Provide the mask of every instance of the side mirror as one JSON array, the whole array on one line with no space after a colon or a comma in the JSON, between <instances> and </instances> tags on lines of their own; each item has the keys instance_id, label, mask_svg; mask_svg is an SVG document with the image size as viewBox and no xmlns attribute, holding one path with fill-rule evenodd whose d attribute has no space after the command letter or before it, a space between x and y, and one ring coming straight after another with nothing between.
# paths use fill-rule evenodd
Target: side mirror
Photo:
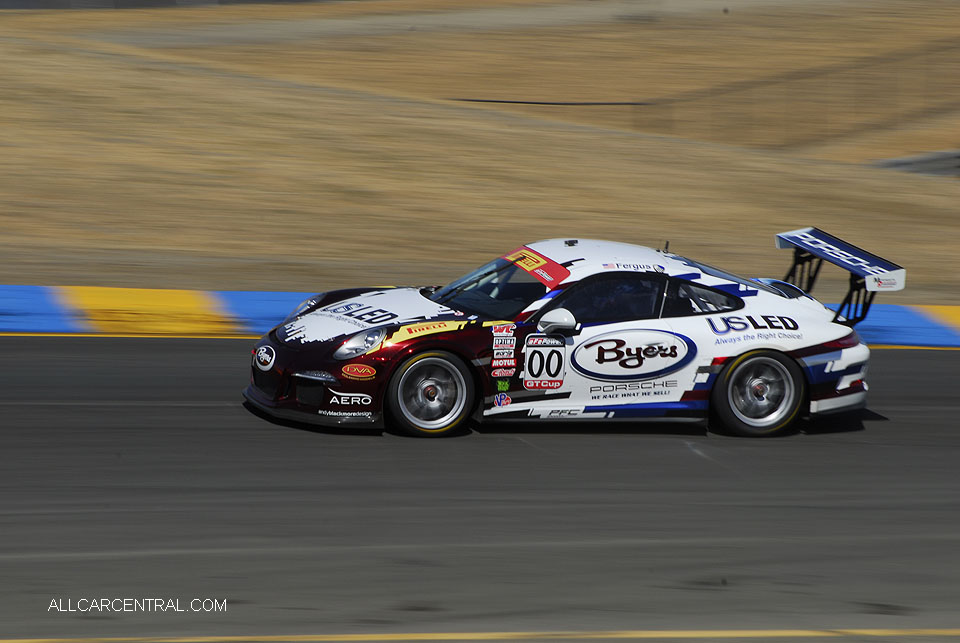
<instances>
[{"instance_id":1,"label":"side mirror","mask_svg":"<svg viewBox=\"0 0 960 643\"><path fill-rule=\"evenodd\" d=\"M540 319L537 325L539 331L546 334L567 330L574 330L578 325L574 316L570 311L564 308L556 308L544 314Z\"/></svg>"}]
</instances>

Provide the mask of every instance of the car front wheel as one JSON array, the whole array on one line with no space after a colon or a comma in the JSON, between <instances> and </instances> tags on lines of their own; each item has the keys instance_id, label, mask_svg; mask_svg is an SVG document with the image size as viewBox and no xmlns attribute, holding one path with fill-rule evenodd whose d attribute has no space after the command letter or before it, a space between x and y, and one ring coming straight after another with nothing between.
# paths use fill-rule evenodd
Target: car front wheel
<instances>
[{"instance_id":1,"label":"car front wheel","mask_svg":"<svg viewBox=\"0 0 960 643\"><path fill-rule=\"evenodd\" d=\"M405 432L413 436L434 437L451 434L464 430L475 400L473 377L462 360L448 352L436 351L413 355L401 365L391 380L388 391L388 406L392 420Z\"/></svg>"},{"instance_id":2,"label":"car front wheel","mask_svg":"<svg viewBox=\"0 0 960 643\"><path fill-rule=\"evenodd\" d=\"M762 350L745 353L732 360L721 372L712 392L711 403L713 411L724 427L737 434L750 437L769 436L786 431L798 416L806 394L806 381L799 367L795 361L780 353Z\"/></svg>"}]
</instances>

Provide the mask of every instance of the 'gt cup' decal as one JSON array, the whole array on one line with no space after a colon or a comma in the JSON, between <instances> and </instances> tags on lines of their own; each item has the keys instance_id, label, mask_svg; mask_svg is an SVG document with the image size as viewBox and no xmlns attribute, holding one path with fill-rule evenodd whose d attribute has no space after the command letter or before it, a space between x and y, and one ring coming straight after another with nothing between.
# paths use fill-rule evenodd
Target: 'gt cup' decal
<instances>
[{"instance_id":1,"label":"'gt cup' decal","mask_svg":"<svg viewBox=\"0 0 960 643\"><path fill-rule=\"evenodd\" d=\"M588 339L573 352L571 362L573 368L588 378L609 381L632 381L658 378L681 369L693 360L697 352L696 346L690 338L676 333L649 329L633 329L611 332Z\"/></svg>"},{"instance_id":2,"label":"'gt cup' decal","mask_svg":"<svg viewBox=\"0 0 960 643\"><path fill-rule=\"evenodd\" d=\"M272 346L260 346L257 350L254 360L254 362L259 369L263 371L269 371L275 361L276 353Z\"/></svg>"},{"instance_id":3,"label":"'gt cup' decal","mask_svg":"<svg viewBox=\"0 0 960 643\"><path fill-rule=\"evenodd\" d=\"M566 348L562 339L541 335L529 335L526 340L523 385L526 390L550 390L560 388L564 382Z\"/></svg>"}]
</instances>

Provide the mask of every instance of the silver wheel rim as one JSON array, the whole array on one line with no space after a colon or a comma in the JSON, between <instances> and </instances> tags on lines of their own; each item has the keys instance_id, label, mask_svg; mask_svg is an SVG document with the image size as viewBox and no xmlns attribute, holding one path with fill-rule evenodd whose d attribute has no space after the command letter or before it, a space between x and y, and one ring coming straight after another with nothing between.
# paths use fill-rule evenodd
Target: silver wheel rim
<instances>
[{"instance_id":1,"label":"silver wheel rim","mask_svg":"<svg viewBox=\"0 0 960 643\"><path fill-rule=\"evenodd\" d=\"M739 420L750 426L758 428L769 428L781 422L794 406L797 391L792 375L782 363L769 357L755 357L737 367L731 377L727 395L730 408Z\"/></svg>"},{"instance_id":2,"label":"silver wheel rim","mask_svg":"<svg viewBox=\"0 0 960 643\"><path fill-rule=\"evenodd\" d=\"M445 359L430 357L417 361L403 373L398 384L398 394L400 410L407 420L423 430L441 430L461 414L466 403L466 383L462 374L457 368Z\"/></svg>"}]
</instances>

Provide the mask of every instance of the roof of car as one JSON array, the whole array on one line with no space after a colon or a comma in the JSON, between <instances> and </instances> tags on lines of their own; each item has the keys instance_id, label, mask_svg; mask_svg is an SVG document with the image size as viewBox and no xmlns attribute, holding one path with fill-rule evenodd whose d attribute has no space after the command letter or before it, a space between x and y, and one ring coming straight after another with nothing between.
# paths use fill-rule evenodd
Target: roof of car
<instances>
[{"instance_id":1,"label":"roof of car","mask_svg":"<svg viewBox=\"0 0 960 643\"><path fill-rule=\"evenodd\" d=\"M611 270L642 271L661 272L671 275L688 274L697 270L674 255L644 246L609 241L589 239L548 239L526 245L531 249L558 263L565 265L571 272L574 279L578 280L589 274Z\"/></svg>"}]
</instances>

